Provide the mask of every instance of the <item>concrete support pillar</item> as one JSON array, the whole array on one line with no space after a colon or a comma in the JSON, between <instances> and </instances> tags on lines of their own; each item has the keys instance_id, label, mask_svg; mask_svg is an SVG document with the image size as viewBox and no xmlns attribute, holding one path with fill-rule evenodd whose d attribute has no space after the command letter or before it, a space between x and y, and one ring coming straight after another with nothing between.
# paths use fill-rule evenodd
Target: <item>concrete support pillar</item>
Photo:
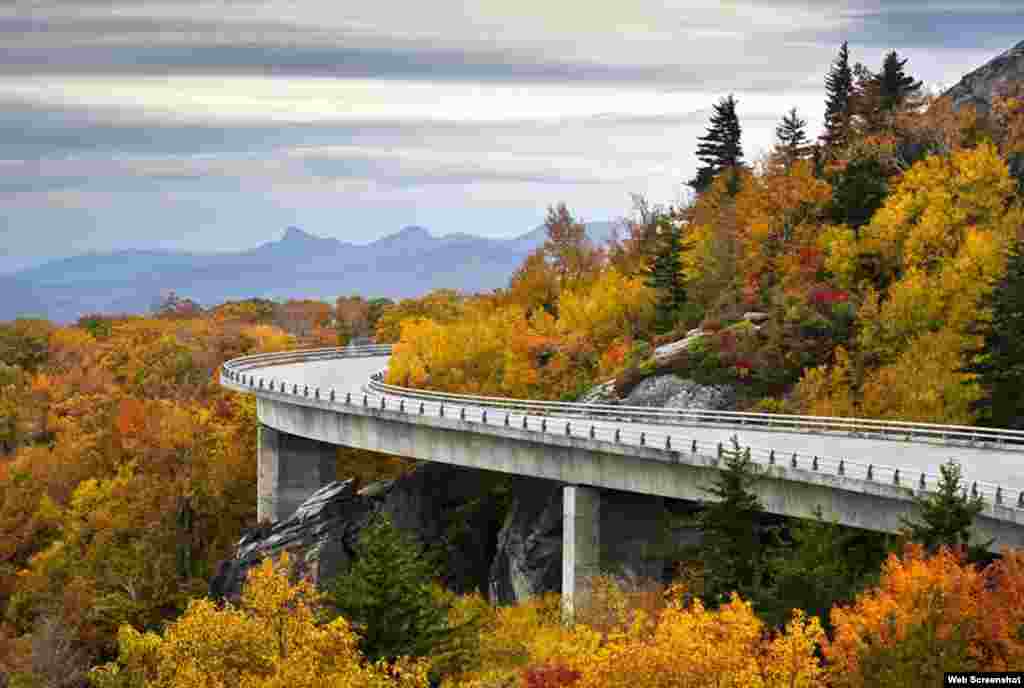
<instances>
[{"instance_id":1,"label":"concrete support pillar","mask_svg":"<svg viewBox=\"0 0 1024 688\"><path fill-rule=\"evenodd\" d=\"M562 616L564 623L573 623L576 609L586 603L590 590L589 578L600 574L600 524L601 496L600 489L575 485L565 485L563 489Z\"/></svg>"},{"instance_id":2,"label":"concrete support pillar","mask_svg":"<svg viewBox=\"0 0 1024 688\"><path fill-rule=\"evenodd\" d=\"M276 430L261 424L258 429L257 464L257 517L259 522L277 520L277 509L280 454L279 450L281 433Z\"/></svg>"},{"instance_id":3,"label":"concrete support pillar","mask_svg":"<svg viewBox=\"0 0 1024 688\"><path fill-rule=\"evenodd\" d=\"M303 501L319 488L336 478L336 452L333 445L281 432L262 425L259 428L258 455L258 494L257 513L259 521L276 521L289 517Z\"/></svg>"}]
</instances>

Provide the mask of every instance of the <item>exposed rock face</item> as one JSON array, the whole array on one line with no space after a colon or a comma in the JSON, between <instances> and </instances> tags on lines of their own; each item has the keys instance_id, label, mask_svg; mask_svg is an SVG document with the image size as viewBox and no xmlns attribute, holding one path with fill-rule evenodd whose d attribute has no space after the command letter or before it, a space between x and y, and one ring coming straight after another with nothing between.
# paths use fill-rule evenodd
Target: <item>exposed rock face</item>
<instances>
[{"instance_id":1,"label":"exposed rock face","mask_svg":"<svg viewBox=\"0 0 1024 688\"><path fill-rule=\"evenodd\" d=\"M210 597L234 599L239 595L247 572L265 556L276 556L284 550L297 553L302 567L313 573L316 579L326 578L345 567L351 559L359 532L379 509L380 505L376 500L357 494L352 480L330 483L319 490L303 503L290 518L251 530L239 540L234 558L224 561L210 584Z\"/></svg>"},{"instance_id":2,"label":"exposed rock face","mask_svg":"<svg viewBox=\"0 0 1024 688\"><path fill-rule=\"evenodd\" d=\"M548 481L517 477L513 483L514 501L498 536L497 549L490 569L489 596L491 601L508 604L545 591L561 591L562 515L562 488L560 484Z\"/></svg>"},{"instance_id":3,"label":"exposed rock face","mask_svg":"<svg viewBox=\"0 0 1024 688\"><path fill-rule=\"evenodd\" d=\"M669 400L687 388L688 381L673 374L648 377L638 384L623 401L623 405L634 406L663 407Z\"/></svg>"},{"instance_id":4,"label":"exposed rock face","mask_svg":"<svg viewBox=\"0 0 1024 688\"><path fill-rule=\"evenodd\" d=\"M967 74L955 85L943 94L952 98L954 109L967 104L973 104L980 113L989 113L993 97L999 94L999 90L1010 83L1024 81L1024 40L1009 50L1003 53L979 68Z\"/></svg>"},{"instance_id":5,"label":"exposed rock face","mask_svg":"<svg viewBox=\"0 0 1024 688\"><path fill-rule=\"evenodd\" d=\"M691 343L707 335L708 333L698 328L690 331L685 338L657 347L654 351L654 357L657 362L661 362L670 358L676 354L685 350L689 347Z\"/></svg>"},{"instance_id":6,"label":"exposed rock face","mask_svg":"<svg viewBox=\"0 0 1024 688\"><path fill-rule=\"evenodd\" d=\"M235 598L240 592L247 571L267 555L275 556L284 550L294 551L305 568L318 583L345 571L352 560L360 533L378 512L387 514L398 528L412 534L424 547L444 546L448 554L444 575L446 586L458 592L488 589L488 573L497 529L487 513L467 513L468 526L456 543L446 540L447 514L485 493L495 474L436 463L423 463L410 474L397 480L376 483L356 493L353 481L333 482L314 493L287 519L252 530L240 539L233 558L224 562L211 582L210 595L216 598Z\"/></svg>"},{"instance_id":7,"label":"exposed rock face","mask_svg":"<svg viewBox=\"0 0 1024 688\"><path fill-rule=\"evenodd\" d=\"M394 481L377 483L357 492L352 481L333 482L315 493L288 519L248 532L239 542L235 557L223 563L209 585L212 598L237 600L247 572L265 556L275 556L286 549L294 554L301 568L320 584L349 568L361 532L378 512L388 513L395 524L429 546L443 541L447 513L486 492L494 474L427 462L410 475ZM561 483L525 477L514 477L511 483L512 503L498 531L487 513L469 516L467 534L449 554L444 573L445 585L458 593L480 588L494 603L516 603L534 595L561 590L563 501ZM678 546L700 541L692 528L668 528L662 498L603 490L601 515L602 568L629 582L642 578L666 581Z\"/></svg>"},{"instance_id":8,"label":"exposed rock face","mask_svg":"<svg viewBox=\"0 0 1024 688\"><path fill-rule=\"evenodd\" d=\"M694 410L726 410L732 408L735 403L735 394L733 389L725 385L702 385L690 380L685 380L683 388L664 403L664 408L672 408Z\"/></svg>"}]
</instances>

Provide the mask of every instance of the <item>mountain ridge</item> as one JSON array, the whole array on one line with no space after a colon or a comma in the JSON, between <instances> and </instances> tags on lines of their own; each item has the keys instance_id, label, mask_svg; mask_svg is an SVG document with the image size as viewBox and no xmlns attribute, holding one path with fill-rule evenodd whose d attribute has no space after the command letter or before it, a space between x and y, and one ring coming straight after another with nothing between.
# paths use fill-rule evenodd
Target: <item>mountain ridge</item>
<instances>
[{"instance_id":1,"label":"mountain ridge","mask_svg":"<svg viewBox=\"0 0 1024 688\"><path fill-rule=\"evenodd\" d=\"M57 322L72 322L86 313L147 312L166 290L173 290L206 306L229 300L254 297L275 298L333 298L354 293L402 299L439 288L479 291L503 287L526 255L544 242L544 225L511 238L487 238L460 232L436 235L420 225L407 225L394 232L364 244L353 244L336 238L319 236L293 225L286 228L279 238L241 251L208 253L162 249L124 249L108 252L90 252L46 262L1 276L8 296L0 305L0 321L26 315L42 316ZM596 243L606 243L615 222L587 223L588 233Z\"/></svg>"}]
</instances>

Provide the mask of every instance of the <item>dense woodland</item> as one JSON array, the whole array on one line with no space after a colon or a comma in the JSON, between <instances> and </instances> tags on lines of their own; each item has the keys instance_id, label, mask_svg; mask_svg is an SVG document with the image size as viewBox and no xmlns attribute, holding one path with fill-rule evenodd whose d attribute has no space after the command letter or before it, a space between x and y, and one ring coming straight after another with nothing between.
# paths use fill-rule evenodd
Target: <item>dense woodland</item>
<instances>
[{"instance_id":1,"label":"dense woodland","mask_svg":"<svg viewBox=\"0 0 1024 688\"><path fill-rule=\"evenodd\" d=\"M658 208L637 197L633 215L609 247L591 246L581 225L563 205L548 210L546 244L523 263L505 290L471 296L445 290L401 302L345 296L336 302L247 300L207 309L172 294L152 316L87 316L67 328L28 318L0 324L0 670L6 685L39 688L178 686L530 686L931 686L946 669L1024 669L1024 554L1012 551L992 560L968 536L978 503L962 494L955 463L944 467L944 492L921 503L921 516L899 539L853 532L825 522L794 523L760 537L751 526L760 506L747 490L757 473L739 451L730 452L715 497L695 519L706 545L681 562L671 586L597 580L592 601L570 628L559 623L557 594L498 609L476 594L455 597L437 584L440 573L385 521L367 531L354 569L321 592L290 576L287 558L256 568L237 606L206 600L207 582L245 528L255 525L256 424L254 399L219 388L216 369L225 360L249 353L336 344L367 336L396 344L388 381L449 391L568 400L613 377L621 394L645 377L666 372L737 388L742 409L1018 427L1024 364L1024 260L1018 251L1024 227L1024 164L1024 96L1012 88L985 114L922 95L905 62L892 52L877 72L850 61L844 44L827 78L826 131L813 143L795 109L781 119L776 149L759 161L744 162L738 102L732 96L719 102L697 151L703 165L689 185L696 193L685 207ZM400 474L410 466L400 459L338 449L338 474L364 482ZM708 334L677 356L655 364L650 350L698 328ZM744 317L749 310L768 314L760 328Z\"/></svg>"}]
</instances>

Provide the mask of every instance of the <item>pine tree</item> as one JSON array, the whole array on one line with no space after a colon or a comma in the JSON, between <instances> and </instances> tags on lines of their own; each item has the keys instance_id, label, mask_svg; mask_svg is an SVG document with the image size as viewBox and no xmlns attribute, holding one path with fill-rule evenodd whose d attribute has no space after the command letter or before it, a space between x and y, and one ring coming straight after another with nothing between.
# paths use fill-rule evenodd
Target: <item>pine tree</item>
<instances>
[{"instance_id":1,"label":"pine tree","mask_svg":"<svg viewBox=\"0 0 1024 688\"><path fill-rule=\"evenodd\" d=\"M807 121L798 116L797 110L794 106L784 117L776 129L776 134L779 150L787 166L798 160L808 156L810 152L806 130Z\"/></svg>"},{"instance_id":2,"label":"pine tree","mask_svg":"<svg viewBox=\"0 0 1024 688\"><path fill-rule=\"evenodd\" d=\"M437 562L422 555L418 546L407 536L396 528L386 516L380 515L361 532L354 562L349 570L326 584L326 602L334 612L334 616L343 616L352 624L360 638L360 649L371 662L383 659L391 661L402 655L414 657L429 656L451 643L454 634L447 621L448 605L432 593L431 583L437 572Z\"/></svg>"},{"instance_id":3,"label":"pine tree","mask_svg":"<svg viewBox=\"0 0 1024 688\"><path fill-rule=\"evenodd\" d=\"M983 500L979 495L969 496L961 485L961 467L951 460L940 466L941 477L935 493L914 496L914 501L919 510L919 520L915 522L907 519L902 519L910 539L923 545L930 552L934 552L941 546L956 548L969 546L970 529L974 519L983 508ZM990 542L970 548L972 557L976 558L983 555Z\"/></svg>"},{"instance_id":4,"label":"pine tree","mask_svg":"<svg viewBox=\"0 0 1024 688\"><path fill-rule=\"evenodd\" d=\"M981 300L978 313L991 313L991 318L975 320L968 328L968 333L983 337L980 346L964 351L965 366L960 371L973 374L982 391L981 397L972 404L972 409L979 414L979 422L985 425L1024 430L1024 254L1021 249L1021 244L1017 244L1010 253L1005 274Z\"/></svg>"},{"instance_id":5,"label":"pine tree","mask_svg":"<svg viewBox=\"0 0 1024 688\"><path fill-rule=\"evenodd\" d=\"M731 94L714 105L710 125L705 136L698 138L697 158L705 165L697 170L697 175L688 184L699 194L709 187L714 177L725 169L733 169L742 164L741 128L736 112L736 101Z\"/></svg>"},{"instance_id":6,"label":"pine tree","mask_svg":"<svg viewBox=\"0 0 1024 688\"><path fill-rule=\"evenodd\" d=\"M699 556L704 569L704 595L707 602L713 605L726 601L734 590L747 599L757 599L760 594L766 551L759 532L759 514L764 510L760 500L750 489L759 477L757 467L751 460L749 450L742 451L734 435L731 449L721 448L721 467L712 486L704 491L716 500L705 504L702 511L696 518L698 527L702 534Z\"/></svg>"},{"instance_id":7,"label":"pine tree","mask_svg":"<svg viewBox=\"0 0 1024 688\"><path fill-rule=\"evenodd\" d=\"M848 43L844 41L838 55L825 79L826 95L825 130L821 138L825 147L833 150L841 148L849 141L851 117L851 100L854 90L853 74L849 61Z\"/></svg>"},{"instance_id":8,"label":"pine tree","mask_svg":"<svg viewBox=\"0 0 1024 688\"><path fill-rule=\"evenodd\" d=\"M905 73L904 68L908 58L900 60L896 51L894 50L888 53L884 60L882 71L874 77L878 85L879 105L884 112L894 112L907 103L909 99L918 94L922 86L922 82Z\"/></svg>"},{"instance_id":9,"label":"pine tree","mask_svg":"<svg viewBox=\"0 0 1024 688\"><path fill-rule=\"evenodd\" d=\"M653 247L654 251L650 259L645 284L656 291L658 298L655 305L655 330L659 333L665 333L672 329L687 298L682 269L681 255L683 250L682 229L676 226L667 215L661 215L656 220L656 240Z\"/></svg>"},{"instance_id":10,"label":"pine tree","mask_svg":"<svg viewBox=\"0 0 1024 688\"><path fill-rule=\"evenodd\" d=\"M849 604L880 569L888 553L887 542L889 535L840 526L837 521L826 521L819 505L813 519L791 519L786 526L787 537L775 547L769 556L768 566L772 583L765 591L757 606L758 612L771 626L779 627L791 618L792 608L802 609L810 616L818 616L827 627L830 609L837 604Z\"/></svg>"}]
</instances>

